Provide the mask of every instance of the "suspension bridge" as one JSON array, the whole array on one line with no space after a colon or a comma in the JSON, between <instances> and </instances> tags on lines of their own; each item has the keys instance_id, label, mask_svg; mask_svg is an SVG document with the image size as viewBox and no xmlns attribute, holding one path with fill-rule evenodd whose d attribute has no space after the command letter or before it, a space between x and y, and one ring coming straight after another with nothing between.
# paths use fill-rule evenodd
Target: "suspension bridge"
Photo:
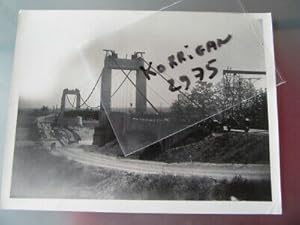
<instances>
[{"instance_id":1,"label":"suspension bridge","mask_svg":"<svg viewBox=\"0 0 300 225\"><path fill-rule=\"evenodd\" d=\"M152 70L166 82L170 85L170 81L161 73L157 69L153 67L151 62L146 61L143 56L145 52L135 52L129 59L125 58L119 58L117 53L112 50L104 50L106 54L104 61L104 66L94 85L85 99L83 99L78 89L72 90L64 89L61 101L61 110L58 117L58 123L63 123L66 106L66 100L75 110L79 110L84 107L98 110L99 114L99 123L94 132L93 143L96 145L102 146L111 141L117 139L124 154L126 156L152 145L158 143L171 146L179 142L192 133L204 131L200 124L204 121L211 121L209 119L235 106L231 106L201 118L192 120L188 113L183 112L181 116L187 118L183 121L177 121L173 118L171 113L161 112L147 96L147 81L148 75L145 71L145 66ZM111 106L111 99L121 88L124 84L128 80L135 90L135 108L127 112L118 112L113 110ZM231 76L235 77L243 75L266 75L266 72L259 71L223 70L223 76L227 77ZM123 80L116 89L112 92L112 70L119 70L123 76ZM99 105L93 107L87 103L98 87L100 86L101 94ZM189 101L195 106L199 108L204 107L192 99L184 92L178 89L179 94ZM164 103L171 104L162 96L157 91L156 94ZM136 79L134 80L129 76L133 70L136 74ZM69 95L75 95L73 102L70 100ZM204 127L212 124L205 123Z\"/></svg>"}]
</instances>

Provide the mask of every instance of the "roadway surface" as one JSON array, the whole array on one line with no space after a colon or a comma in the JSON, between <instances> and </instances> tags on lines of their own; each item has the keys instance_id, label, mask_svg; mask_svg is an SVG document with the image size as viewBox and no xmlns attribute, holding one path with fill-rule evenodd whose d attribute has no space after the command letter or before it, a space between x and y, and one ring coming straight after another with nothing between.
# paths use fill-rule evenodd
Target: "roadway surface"
<instances>
[{"instance_id":1,"label":"roadway surface","mask_svg":"<svg viewBox=\"0 0 300 225\"><path fill-rule=\"evenodd\" d=\"M228 179L230 180L236 176L240 176L246 179L253 180L259 180L270 179L270 174L269 165L259 164L224 164L202 163L197 162L177 163L169 163L149 161L140 160L117 157L109 156L99 153L86 151L79 147L79 145L74 145L70 146L65 146L57 148L53 153L66 157L67 159L75 161L85 165L110 169L124 171L124 172L142 174L148 174L167 175L191 177L189 176L210 177L217 180Z\"/></svg>"}]
</instances>

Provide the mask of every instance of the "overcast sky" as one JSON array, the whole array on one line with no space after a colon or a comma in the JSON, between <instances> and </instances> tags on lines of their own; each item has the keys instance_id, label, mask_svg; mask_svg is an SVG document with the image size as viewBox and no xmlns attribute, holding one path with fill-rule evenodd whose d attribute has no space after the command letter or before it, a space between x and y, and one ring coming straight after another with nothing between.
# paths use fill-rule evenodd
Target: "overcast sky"
<instances>
[{"instance_id":1,"label":"overcast sky","mask_svg":"<svg viewBox=\"0 0 300 225\"><path fill-rule=\"evenodd\" d=\"M31 102L30 106L53 105L60 105L60 99L64 88L72 89L76 88L80 89L83 99L87 96L102 70L105 54L102 49L114 49L122 58L129 57L136 51L146 51L144 58L148 61L152 61L154 65L163 64L168 68L164 75L168 78L174 78L175 82L179 84L179 76L184 74L189 77L193 85L196 80L191 69L199 66L205 68L206 63L211 59L216 59L215 65L219 71L213 82L218 82L222 76L222 70L231 67L231 69L265 71L264 63L263 38L260 21L253 17L239 14L225 14L186 12L168 12L116 11L25 11L20 14L18 28L14 69L14 76L18 77L19 92L22 99ZM179 92L171 93L168 89L168 84L161 78L157 76L147 82L147 98L157 106L167 106L166 101L171 103L176 97ZM128 107L130 103L135 103L135 90L128 80L112 100L112 106L117 107ZM224 39L229 33L233 38L225 45L210 53L205 52L204 56L197 56L194 49L199 45L205 45L208 40ZM178 51L183 51L187 54L192 54L194 59L181 64L173 70L168 67L168 56ZM116 89L125 76L119 71L113 71L112 92ZM89 101L89 105L95 106L99 105L100 93L100 84ZM258 87L264 87L264 81L257 81ZM135 81L135 75L133 71L130 77ZM203 79L209 81L206 75ZM190 46L186 49L184 45Z\"/></svg>"}]
</instances>

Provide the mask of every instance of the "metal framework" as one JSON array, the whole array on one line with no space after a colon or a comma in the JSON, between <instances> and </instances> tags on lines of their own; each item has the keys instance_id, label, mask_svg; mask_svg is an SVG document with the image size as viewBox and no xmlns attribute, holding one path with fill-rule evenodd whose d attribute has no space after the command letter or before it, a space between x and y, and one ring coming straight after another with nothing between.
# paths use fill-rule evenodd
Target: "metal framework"
<instances>
[{"instance_id":1,"label":"metal framework","mask_svg":"<svg viewBox=\"0 0 300 225\"><path fill-rule=\"evenodd\" d=\"M248 80L249 84L253 84L252 80L259 80L263 78L261 77L252 77L254 76L265 76L267 72L263 71L259 71L239 70L232 70L231 68L227 68L229 69L223 70L223 81L225 94L231 96L232 102L231 104L234 105L236 100L240 103L239 106L241 109L242 105L242 97L241 90L242 80ZM250 75L251 77L244 77L248 75L249 76Z\"/></svg>"}]
</instances>

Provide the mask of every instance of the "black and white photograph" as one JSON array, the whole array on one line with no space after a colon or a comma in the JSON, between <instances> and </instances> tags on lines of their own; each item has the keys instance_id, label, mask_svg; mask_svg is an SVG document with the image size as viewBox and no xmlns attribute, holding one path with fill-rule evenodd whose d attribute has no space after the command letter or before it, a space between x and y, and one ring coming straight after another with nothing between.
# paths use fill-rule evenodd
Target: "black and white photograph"
<instances>
[{"instance_id":1,"label":"black and white photograph","mask_svg":"<svg viewBox=\"0 0 300 225\"><path fill-rule=\"evenodd\" d=\"M271 14L199 12L133 11L63 11L23 10L19 15L9 109L1 203L4 208L23 209L156 213L196 213L281 214L281 203L276 85Z\"/></svg>"}]
</instances>

